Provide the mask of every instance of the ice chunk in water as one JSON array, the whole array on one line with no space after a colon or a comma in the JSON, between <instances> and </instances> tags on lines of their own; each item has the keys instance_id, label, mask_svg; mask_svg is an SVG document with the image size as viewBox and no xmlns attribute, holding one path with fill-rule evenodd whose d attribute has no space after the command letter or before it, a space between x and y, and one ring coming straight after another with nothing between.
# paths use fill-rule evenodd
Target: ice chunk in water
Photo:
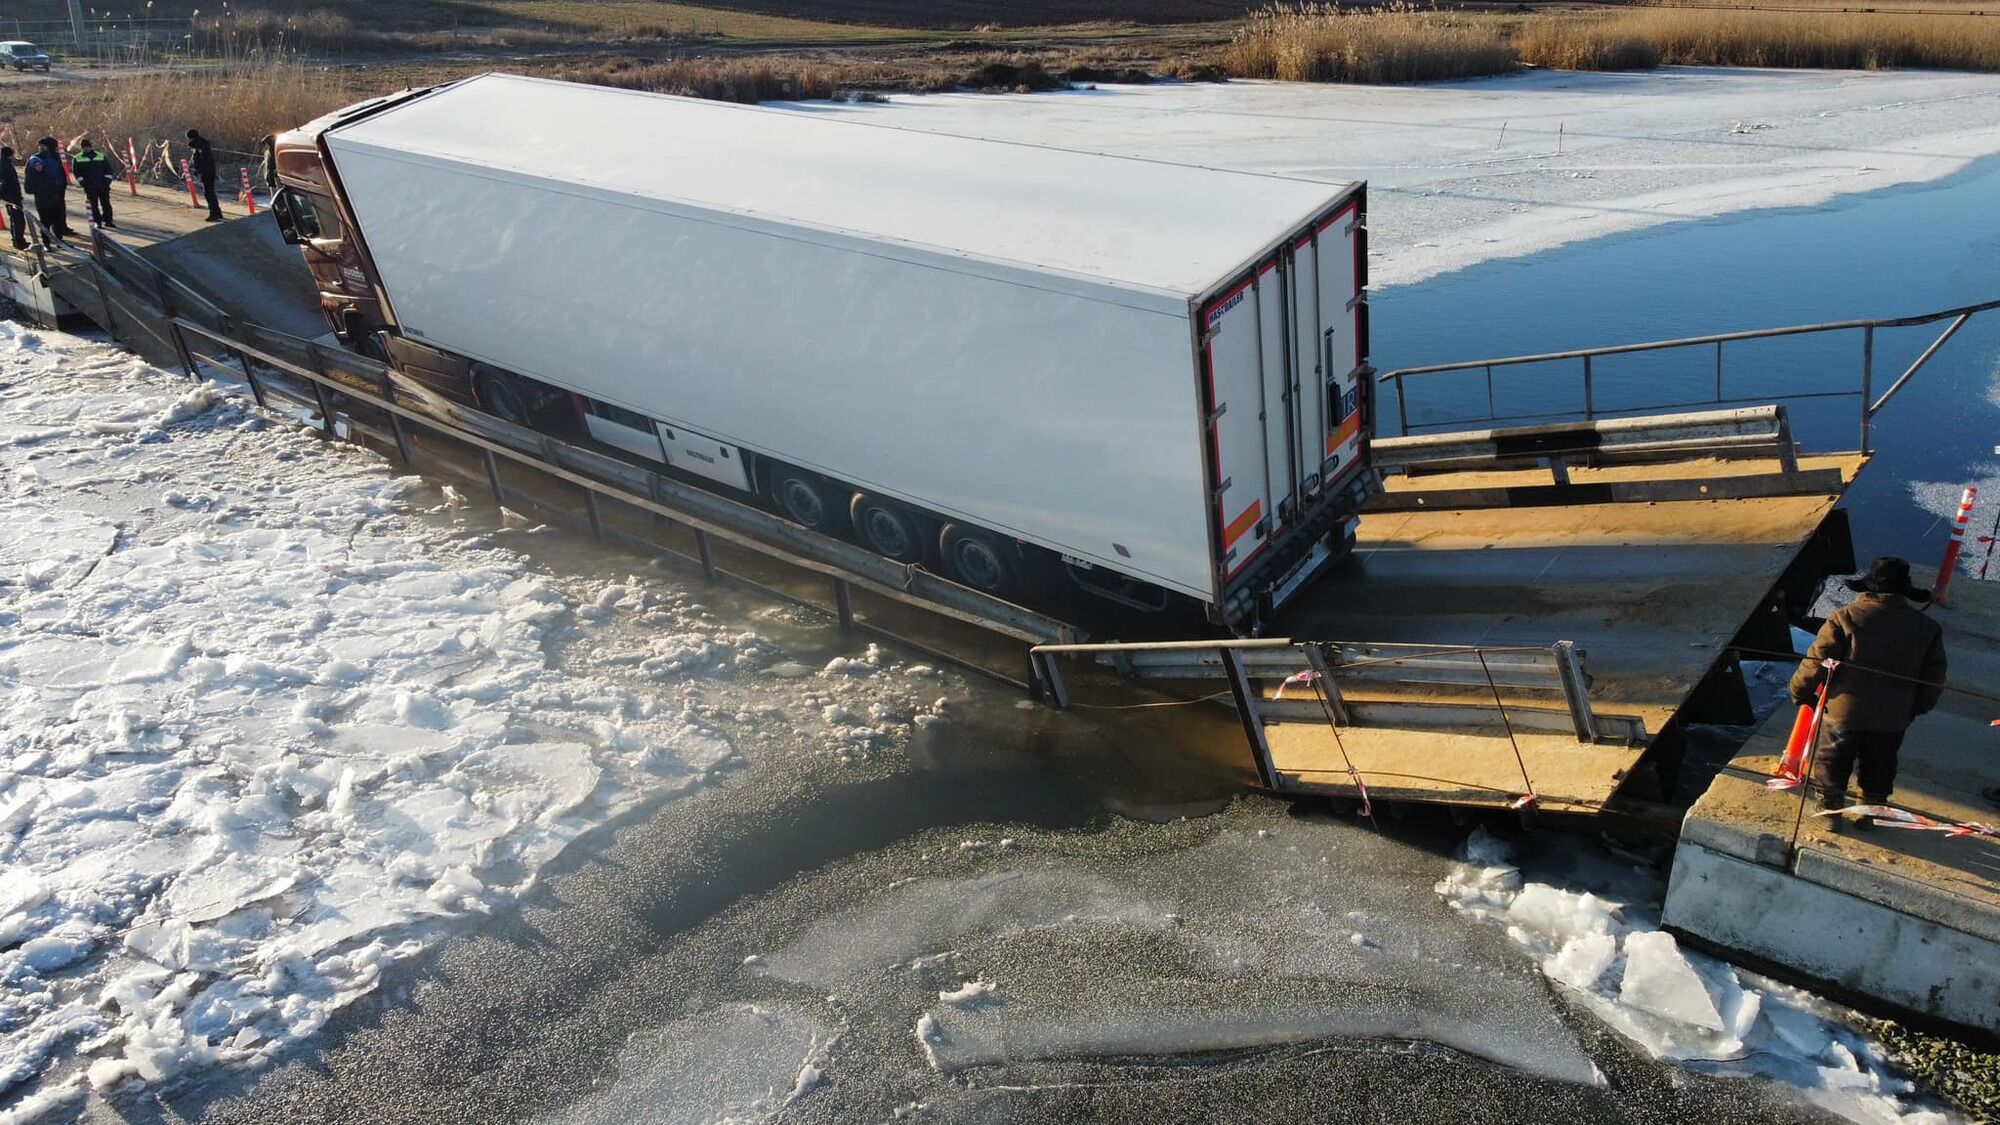
<instances>
[{"instance_id":1,"label":"ice chunk in water","mask_svg":"<svg viewBox=\"0 0 2000 1125\"><path fill-rule=\"evenodd\" d=\"M1546 975L1561 984L1584 991L1593 989L1617 956L1617 942L1610 934L1594 933L1579 936L1565 943L1559 951L1545 960L1542 967Z\"/></svg>"},{"instance_id":2,"label":"ice chunk in water","mask_svg":"<svg viewBox=\"0 0 2000 1125\"><path fill-rule=\"evenodd\" d=\"M1662 931L1631 934L1625 941L1626 964L1618 998L1625 1004L1660 1017L1711 1032L1723 1032L1725 1024L1702 979L1679 950L1674 938Z\"/></svg>"}]
</instances>

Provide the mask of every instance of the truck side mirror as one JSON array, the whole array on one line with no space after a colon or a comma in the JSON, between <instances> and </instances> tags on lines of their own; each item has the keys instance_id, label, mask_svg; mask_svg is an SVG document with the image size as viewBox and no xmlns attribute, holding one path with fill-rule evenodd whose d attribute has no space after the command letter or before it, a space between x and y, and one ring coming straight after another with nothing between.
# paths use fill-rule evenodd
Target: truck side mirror
<instances>
[{"instance_id":1,"label":"truck side mirror","mask_svg":"<svg viewBox=\"0 0 2000 1125\"><path fill-rule=\"evenodd\" d=\"M298 232L295 220L290 190L282 189L274 197L271 204L271 210L276 219L282 240L287 244L296 246L301 244L303 240Z\"/></svg>"}]
</instances>

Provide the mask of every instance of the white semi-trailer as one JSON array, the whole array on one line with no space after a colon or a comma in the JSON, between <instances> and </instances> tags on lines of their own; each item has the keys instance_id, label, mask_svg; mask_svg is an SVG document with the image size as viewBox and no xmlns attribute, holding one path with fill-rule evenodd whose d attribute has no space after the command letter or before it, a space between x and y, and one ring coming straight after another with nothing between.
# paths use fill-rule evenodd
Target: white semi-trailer
<instances>
[{"instance_id":1,"label":"white semi-trailer","mask_svg":"<svg viewBox=\"0 0 2000 1125\"><path fill-rule=\"evenodd\" d=\"M872 121L493 75L353 106L280 138L278 222L304 249L334 330L436 388L515 422L581 433L814 528L1010 597L1052 574L1131 607L1193 599L1217 621L1245 632L1350 546L1354 514L1378 485L1366 457L1369 423L1364 188L944 135L899 126L918 111L887 107Z\"/></svg>"}]
</instances>

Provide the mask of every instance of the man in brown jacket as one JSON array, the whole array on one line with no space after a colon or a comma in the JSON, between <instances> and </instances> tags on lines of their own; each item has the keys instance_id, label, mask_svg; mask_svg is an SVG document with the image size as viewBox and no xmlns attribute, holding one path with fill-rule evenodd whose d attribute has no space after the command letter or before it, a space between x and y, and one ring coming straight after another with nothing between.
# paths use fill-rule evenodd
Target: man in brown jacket
<instances>
[{"instance_id":1,"label":"man in brown jacket","mask_svg":"<svg viewBox=\"0 0 2000 1125\"><path fill-rule=\"evenodd\" d=\"M1828 683L1822 735L1813 770L1821 809L1838 809L1847 806L1847 784L1858 762L1860 787L1866 804L1886 804L1893 789L1899 748L1912 721L1937 706L1947 674L1941 627L1912 603L1928 603L1930 594L1912 588L1908 563L1897 557L1876 558L1866 575L1846 583L1861 596L1828 617L1790 683L1790 695L1800 706L1812 705L1823 678ZM1830 676L1823 661L1838 661Z\"/></svg>"}]
</instances>

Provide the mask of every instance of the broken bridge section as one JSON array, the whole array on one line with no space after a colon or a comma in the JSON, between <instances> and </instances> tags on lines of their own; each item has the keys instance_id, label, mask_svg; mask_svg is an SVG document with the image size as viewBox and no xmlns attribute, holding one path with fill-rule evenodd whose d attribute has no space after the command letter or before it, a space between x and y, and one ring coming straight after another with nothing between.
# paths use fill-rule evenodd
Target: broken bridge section
<instances>
[{"instance_id":1,"label":"broken bridge section","mask_svg":"<svg viewBox=\"0 0 2000 1125\"><path fill-rule=\"evenodd\" d=\"M1665 803L1674 786L1683 731L1690 722L1752 721L1735 647L1789 651L1788 610L1853 561L1835 506L1866 460L1861 454L1807 455L1797 448L1782 404L1755 408L1549 424L1380 441L1391 474L1383 497L1361 520L1353 559L1285 610L1277 625L1296 640L1204 641L1154 645L1049 646L1037 651L1035 673L1062 694L1060 662L1067 656L1093 656L1111 671L1152 680L1228 683L1263 785L1273 791L1540 811L1547 814L1636 816L1669 834L1679 815Z\"/></svg>"},{"instance_id":2,"label":"broken bridge section","mask_svg":"<svg viewBox=\"0 0 2000 1125\"><path fill-rule=\"evenodd\" d=\"M1095 655L1121 674L1154 681L1222 681L1234 703L1262 783L1271 790L1570 812L1593 812L1647 743L1645 725L1638 717L1605 712L1593 706L1582 654L1568 641L1537 648L1250 639L1142 644L1052 645L1036 649L1036 674L1060 699L1066 691L1058 657Z\"/></svg>"}]
</instances>

